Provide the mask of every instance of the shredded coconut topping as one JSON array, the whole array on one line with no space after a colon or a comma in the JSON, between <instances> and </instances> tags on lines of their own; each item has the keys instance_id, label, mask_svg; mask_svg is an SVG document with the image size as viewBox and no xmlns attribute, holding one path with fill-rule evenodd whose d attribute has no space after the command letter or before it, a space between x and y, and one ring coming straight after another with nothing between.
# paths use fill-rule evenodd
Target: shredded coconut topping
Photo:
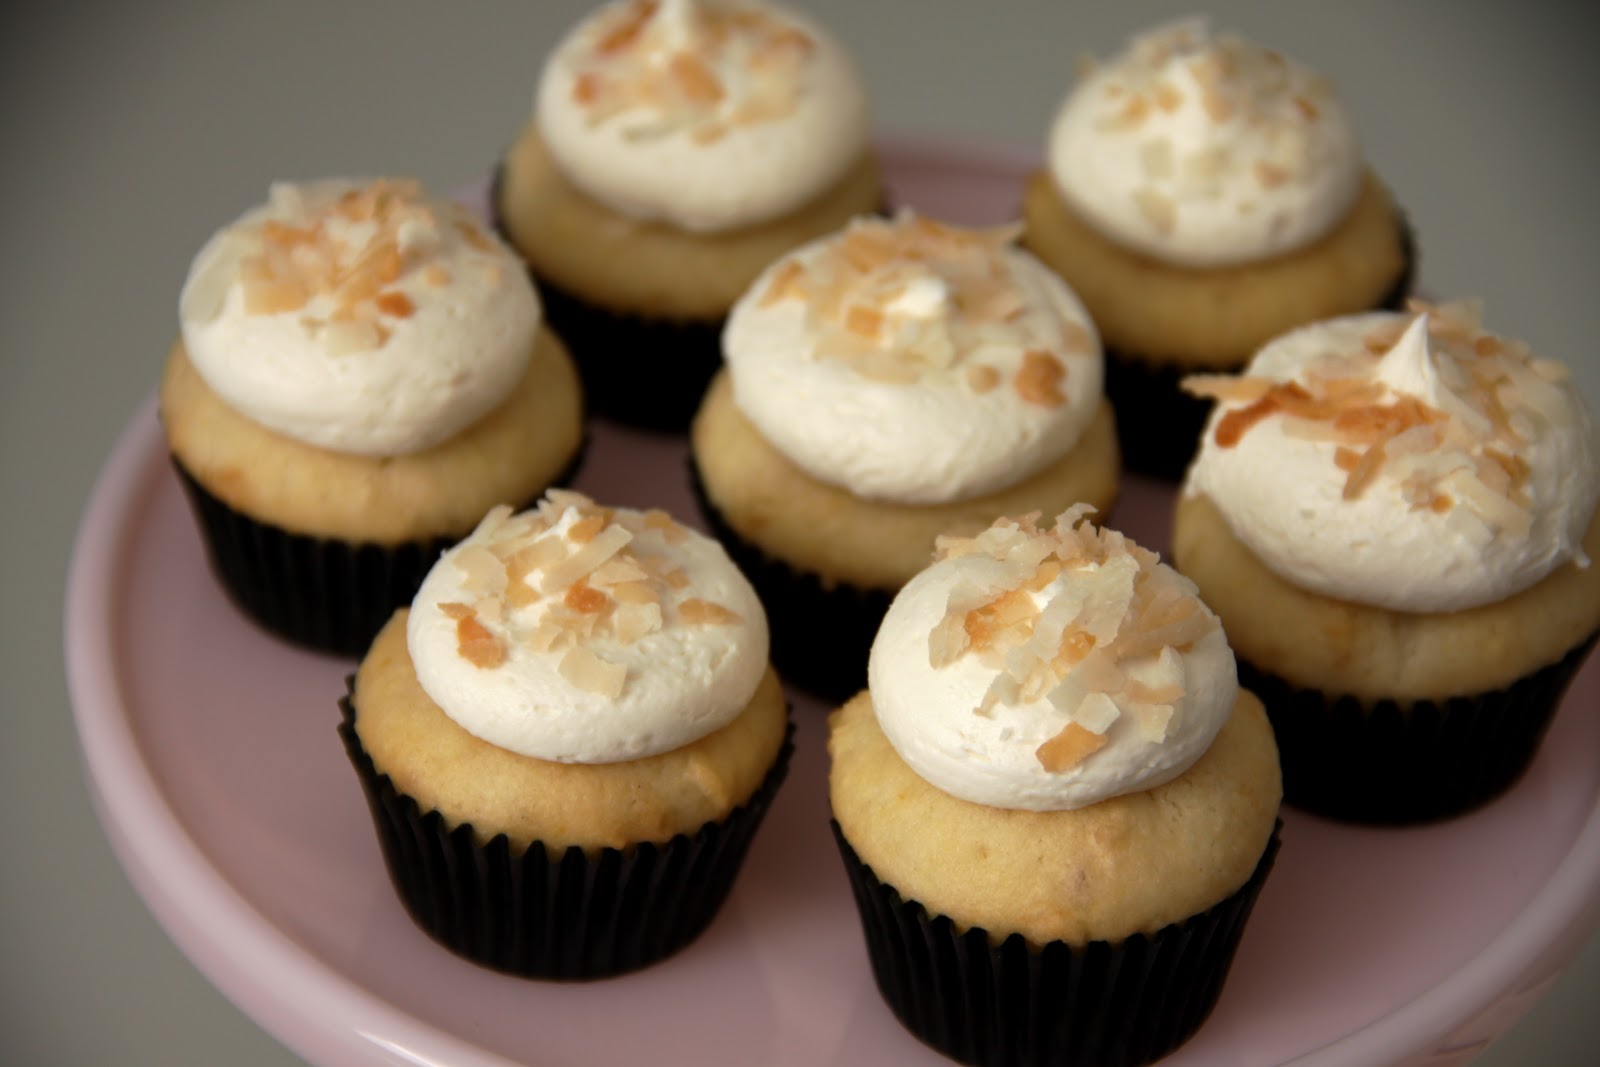
<instances>
[{"instance_id":1,"label":"shredded coconut topping","mask_svg":"<svg viewBox=\"0 0 1600 1067\"><path fill-rule=\"evenodd\" d=\"M1176 705L1186 694L1181 654L1219 627L1216 618L1201 604L1190 585L1160 563L1158 556L1113 530L1095 527L1084 520L1094 509L1080 504L1058 516L1052 529L1040 530L1035 513L1018 519L1003 518L975 537L940 537L935 561L978 555L988 556L996 564L950 590L946 612L928 636L928 663L936 671L970 655L998 673L972 714L992 718L996 705L1019 706L1046 700L1068 717L1068 725L1037 748L1036 757L1047 773L1067 772L1107 743L1107 730L1123 715L1131 716L1141 737L1153 742L1164 740ZM1148 666L1153 659L1156 670L1136 680L1127 673L1131 663Z\"/></svg>"},{"instance_id":2,"label":"shredded coconut topping","mask_svg":"<svg viewBox=\"0 0 1600 1067\"><path fill-rule=\"evenodd\" d=\"M1009 383L1022 400L1044 407L1058 407L1066 401L1060 387L1068 371L1060 355L1093 353L1098 342L1082 324L1055 314L1044 324L1031 317L1007 255L1019 233L1017 226L969 230L932 220L905 210L894 219L857 218L819 254L792 255L775 266L756 306L767 307L788 300L803 300L819 358L844 360L868 380L906 384L959 368L971 392L982 394L1000 382L997 370L972 358L985 345L1004 345L1024 350L1024 358Z\"/></svg>"},{"instance_id":3,"label":"shredded coconut topping","mask_svg":"<svg viewBox=\"0 0 1600 1067\"><path fill-rule=\"evenodd\" d=\"M1562 419L1566 400L1551 386L1566 376L1562 365L1535 358L1526 344L1498 336L1482 328L1482 303L1466 300L1437 305L1412 300L1410 320L1396 318L1367 332L1358 352L1331 352L1295 380L1282 382L1257 376L1192 375L1183 385L1193 395L1222 401L1227 407L1211 431L1217 447L1231 448L1264 419L1279 418L1285 434L1330 444L1329 461L1345 472L1343 499L1353 501L1380 484L1399 494L1411 508L1443 512L1463 505L1511 537L1524 537L1532 520L1525 451L1530 441L1529 415L1551 421ZM1423 397L1417 375L1399 373L1407 359L1442 386Z\"/></svg>"},{"instance_id":4,"label":"shredded coconut topping","mask_svg":"<svg viewBox=\"0 0 1600 1067\"><path fill-rule=\"evenodd\" d=\"M560 654L559 674L576 687L612 698L621 696L629 678L626 665L609 661L591 646L602 637L626 646L665 628L733 625L743 617L727 606L697 597L684 597L683 573L663 555L641 549L637 537L643 530L658 532L669 545L688 533L664 512L619 510L602 507L580 493L551 489L536 509L514 515L507 505L492 509L453 561L472 602L441 602L439 610L456 621L458 655L477 667L492 671L506 662L508 646L521 645L535 652Z\"/></svg>"},{"instance_id":5,"label":"shredded coconut topping","mask_svg":"<svg viewBox=\"0 0 1600 1067\"><path fill-rule=\"evenodd\" d=\"M186 295L185 312L202 324L218 317L230 286L238 283L247 315L274 315L302 311L301 324L308 335L322 339L329 354L338 355L381 348L389 339L394 321L410 318L416 308L413 299L396 286L414 272L426 288L441 289L451 281L448 271L428 259L431 250L438 247L443 227L451 227L477 251L499 258L500 249L463 207L428 199L417 181L378 180L319 203L308 204L297 186L282 183L272 186L267 212L255 227L241 227L228 238L251 246L236 258L220 257L210 274L195 279ZM500 271L499 264L489 263L485 270Z\"/></svg>"},{"instance_id":6,"label":"shredded coconut topping","mask_svg":"<svg viewBox=\"0 0 1600 1067\"><path fill-rule=\"evenodd\" d=\"M779 120L793 113L802 94L807 62L816 44L802 28L766 8L706 0L636 0L601 11L587 31L571 96L593 126L623 115L637 119L628 136L648 140L685 130L697 143L708 144L722 139L731 129Z\"/></svg>"},{"instance_id":7,"label":"shredded coconut topping","mask_svg":"<svg viewBox=\"0 0 1600 1067\"><path fill-rule=\"evenodd\" d=\"M1213 34L1205 19L1186 19L1134 37L1124 52L1108 62L1083 64L1076 89L1062 109L1052 138L1051 165L1063 193L1089 220L1112 237L1149 253L1195 266L1261 259L1307 243L1333 227L1359 191L1362 163L1354 132L1327 78L1235 34Z\"/></svg>"}]
</instances>

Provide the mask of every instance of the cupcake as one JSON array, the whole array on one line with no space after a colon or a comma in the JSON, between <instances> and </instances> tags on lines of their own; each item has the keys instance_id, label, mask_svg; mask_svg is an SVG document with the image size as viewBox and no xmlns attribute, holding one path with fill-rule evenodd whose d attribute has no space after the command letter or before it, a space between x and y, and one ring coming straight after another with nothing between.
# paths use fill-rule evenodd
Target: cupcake
<instances>
[{"instance_id":1,"label":"cupcake","mask_svg":"<svg viewBox=\"0 0 1600 1067\"><path fill-rule=\"evenodd\" d=\"M865 88L851 57L825 30L807 18L775 5L705 0L635 0L600 7L555 47L542 70L531 119L502 160L491 197L501 231L526 259L543 293L552 325L573 348L594 410L633 425L682 432L720 361L718 338L728 309L765 266L797 245L842 226L854 215L879 210L884 196L872 150Z\"/></svg>"},{"instance_id":2,"label":"cupcake","mask_svg":"<svg viewBox=\"0 0 1600 1067\"><path fill-rule=\"evenodd\" d=\"M1042 531L1029 519L1001 519L975 538L943 538L937 559L897 595L872 648L869 686L830 717L830 794L836 837L852 885L877 986L894 1014L915 1036L957 1061L988 1067L1133 1067L1158 1059L1188 1039L1210 1013L1278 845L1279 769L1271 730L1258 700L1239 687L1224 630L1187 580L1115 531L1083 524L1079 505Z\"/></svg>"},{"instance_id":3,"label":"cupcake","mask_svg":"<svg viewBox=\"0 0 1600 1067\"><path fill-rule=\"evenodd\" d=\"M1600 459L1590 419L1564 368L1483 327L1477 304L1461 303L1336 318L1292 331L1263 348L1243 376L1195 378L1190 388L1218 402L1174 517L1174 560L1225 623L1244 683L1262 696L1278 735L1288 802L1322 815L1365 822L1405 823L1453 816L1487 802L1511 785L1528 765L1568 682L1600 632L1600 570L1588 563L1600 550Z\"/></svg>"},{"instance_id":4,"label":"cupcake","mask_svg":"<svg viewBox=\"0 0 1600 1067\"><path fill-rule=\"evenodd\" d=\"M1101 330L1107 356L1107 392L1117 412L1125 460L1134 471L1178 481L1193 452L1208 408L1178 387L1184 373L1240 370L1261 344L1295 326L1342 314L1400 306L1410 288L1414 259L1409 228L1395 203L1364 161L1354 128L1326 79L1279 54L1231 35L1213 35L1204 20L1189 20L1136 36L1120 56L1090 68L1064 102L1050 131L1046 165L1029 178L1024 197L1025 245L1077 289Z\"/></svg>"},{"instance_id":5,"label":"cupcake","mask_svg":"<svg viewBox=\"0 0 1600 1067\"><path fill-rule=\"evenodd\" d=\"M872 638L895 590L926 565L940 533L976 533L1002 513L1057 512L1079 499L1106 510L1115 500L1118 463L1112 416L1101 392L1101 354L1093 325L1075 295L1053 274L1010 242L1014 232L958 229L906 212L892 220L866 217L773 263L734 307L724 337L726 368L714 381L690 431L693 481L709 523L756 584L774 624L774 659L783 677L836 702L862 688Z\"/></svg>"},{"instance_id":6,"label":"cupcake","mask_svg":"<svg viewBox=\"0 0 1600 1067\"><path fill-rule=\"evenodd\" d=\"M408 602L439 552L472 530L488 508L503 500L529 503L573 474L582 446L581 389L564 347L542 324L540 301L515 255L453 203L429 198L414 181L333 181L273 185L268 201L223 228L198 252L181 293L181 337L169 354L160 390L160 415L170 453L197 517L211 564L225 591L257 624L294 643L341 655L358 656L397 606Z\"/></svg>"},{"instance_id":7,"label":"cupcake","mask_svg":"<svg viewBox=\"0 0 1600 1067\"><path fill-rule=\"evenodd\" d=\"M755 831L786 771L790 750L787 706L768 662L765 617L752 589L716 543L658 512L603 508L575 493L552 491L537 508L518 514L500 506L432 568L409 609L400 609L380 633L353 678L341 733L368 799L389 874L407 911L425 932L465 959L529 977L589 979L640 969L684 947L705 929L725 900Z\"/></svg>"}]
</instances>

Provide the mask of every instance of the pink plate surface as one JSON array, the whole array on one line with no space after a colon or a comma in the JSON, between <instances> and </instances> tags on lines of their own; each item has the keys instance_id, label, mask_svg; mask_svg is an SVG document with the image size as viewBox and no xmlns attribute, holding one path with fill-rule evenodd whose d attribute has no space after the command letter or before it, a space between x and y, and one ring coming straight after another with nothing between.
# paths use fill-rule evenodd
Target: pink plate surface
<instances>
[{"instance_id":1,"label":"pink plate surface","mask_svg":"<svg viewBox=\"0 0 1600 1067\"><path fill-rule=\"evenodd\" d=\"M165 453L152 400L135 415L98 480L75 545L66 613L69 682L90 785L102 821L134 885L180 948L236 1003L302 1057L324 1065L554 1066L633 1062L686 1065L945 1064L901 1029L876 995L845 878L827 829L823 708L797 694L797 758L729 903L701 941L646 973L581 986L531 982L488 972L454 958L412 927L388 885L361 793L336 735L336 702L352 664L285 648L241 619L215 585ZM1522 1015L1594 929L1600 885L1600 716L1600 662L1583 669L1530 773L1507 795L1484 810L1443 825L1400 831L1354 829L1286 811L1283 847L1215 1013L1195 1039L1164 1062L1174 1067L1460 1063ZM1012 214L1029 158L1012 152L903 141L883 145L896 200L958 222L1000 222ZM597 424L580 487L604 502L662 506L692 519L681 442ZM1129 478L1114 523L1152 547L1164 547L1171 490Z\"/></svg>"}]
</instances>

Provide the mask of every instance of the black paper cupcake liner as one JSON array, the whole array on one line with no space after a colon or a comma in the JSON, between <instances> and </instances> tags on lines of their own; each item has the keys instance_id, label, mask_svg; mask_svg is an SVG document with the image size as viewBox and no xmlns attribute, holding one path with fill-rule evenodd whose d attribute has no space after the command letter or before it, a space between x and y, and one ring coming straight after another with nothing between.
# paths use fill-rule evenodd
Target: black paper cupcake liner
<instances>
[{"instance_id":1,"label":"black paper cupcake liner","mask_svg":"<svg viewBox=\"0 0 1600 1067\"><path fill-rule=\"evenodd\" d=\"M1247 920L1277 855L1280 822L1248 882L1211 909L1148 935L1135 935L1117 943L1095 941L1079 947L1056 941L1037 948L1015 933L996 945L981 927L960 931L948 917L934 916L881 880L857 856L835 821L832 825L858 907L875 981L886 1003L909 1032L944 1055L975 1067L1141 1067L1175 1050L1197 1031L1215 1006Z\"/></svg>"},{"instance_id":2,"label":"black paper cupcake liner","mask_svg":"<svg viewBox=\"0 0 1600 1067\"><path fill-rule=\"evenodd\" d=\"M339 700L343 718L338 730L366 797L388 874L402 903L417 926L449 951L480 965L522 977L573 980L599 979L639 970L684 948L704 931L726 901L755 834L787 772L793 750L792 720L775 762L753 795L723 821L706 824L692 836L680 834L667 841L587 852L578 846L549 851L539 842L516 852L503 833L479 845L469 824L450 829L439 811L424 811L374 766L355 729L356 710L349 695Z\"/></svg>"},{"instance_id":3,"label":"black paper cupcake liner","mask_svg":"<svg viewBox=\"0 0 1600 1067\"><path fill-rule=\"evenodd\" d=\"M840 704L867 686L867 663L873 641L895 594L889 590L863 588L843 583L825 583L820 576L773 557L735 531L707 494L692 455L689 461L689 486L709 529L750 582L768 614L772 661L782 679L832 704Z\"/></svg>"},{"instance_id":4,"label":"black paper cupcake liner","mask_svg":"<svg viewBox=\"0 0 1600 1067\"><path fill-rule=\"evenodd\" d=\"M210 565L225 593L241 612L271 634L298 646L343 657L360 656L396 608L409 603L432 565L462 535L388 544L353 542L295 533L237 511L209 491L172 456L172 462L200 528ZM581 465L586 449L586 441L552 485L568 485Z\"/></svg>"},{"instance_id":5,"label":"black paper cupcake liner","mask_svg":"<svg viewBox=\"0 0 1600 1067\"><path fill-rule=\"evenodd\" d=\"M1373 702L1301 688L1239 659L1239 684L1257 694L1267 709L1279 747L1285 802L1301 810L1341 821L1396 826L1448 819L1488 804L1516 783L1530 765L1567 687L1596 642L1596 634L1568 652L1562 659L1519 679L1507 688L1439 701L1398 702L1386 699Z\"/></svg>"},{"instance_id":6,"label":"black paper cupcake liner","mask_svg":"<svg viewBox=\"0 0 1600 1067\"><path fill-rule=\"evenodd\" d=\"M1132 471L1174 483L1182 480L1195 451L1214 402L1185 393L1180 384L1183 378L1199 369L1152 361L1137 352L1107 346L1105 350L1105 392L1116 413L1118 437L1125 466ZM1396 216L1401 235L1404 264L1400 275L1381 301L1369 310L1403 310L1414 284L1417 261L1415 235L1407 217L1402 212ZM1243 365L1223 370L1229 373L1243 369Z\"/></svg>"},{"instance_id":7,"label":"black paper cupcake liner","mask_svg":"<svg viewBox=\"0 0 1600 1067\"><path fill-rule=\"evenodd\" d=\"M630 314L590 303L529 270L540 295L547 323L569 349L580 374L588 410L620 423L663 433L685 432L722 360L721 339L724 317L707 320L681 320ZM494 168L489 195L491 226L509 246L516 247L499 209L503 167Z\"/></svg>"}]
</instances>

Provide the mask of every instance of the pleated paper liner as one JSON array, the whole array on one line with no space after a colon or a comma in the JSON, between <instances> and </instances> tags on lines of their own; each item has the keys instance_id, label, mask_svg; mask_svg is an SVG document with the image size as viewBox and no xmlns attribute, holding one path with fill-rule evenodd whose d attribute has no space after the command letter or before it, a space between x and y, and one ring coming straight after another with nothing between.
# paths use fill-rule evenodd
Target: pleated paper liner
<instances>
[{"instance_id":1,"label":"pleated paper liner","mask_svg":"<svg viewBox=\"0 0 1600 1067\"><path fill-rule=\"evenodd\" d=\"M753 795L721 822L708 823L693 835L680 834L665 843L643 843L625 848L547 850L541 842L516 852L502 833L479 845L469 824L450 829L439 811L424 811L377 770L355 732L356 709L348 695L339 701L343 719L338 729L366 797L389 876L404 907L418 927L451 952L478 964L521 977L572 980L600 979L642 969L684 948L705 930L725 902L756 833L787 773L794 746L792 720L775 762Z\"/></svg>"},{"instance_id":2,"label":"pleated paper liner","mask_svg":"<svg viewBox=\"0 0 1600 1067\"><path fill-rule=\"evenodd\" d=\"M1193 396L1180 389L1181 379L1200 368L1180 366L1151 359L1134 351L1107 346L1105 350L1105 391L1116 412L1118 437L1126 469L1170 482L1181 481L1195 453L1213 402ZM1405 214L1397 213L1404 260L1402 272L1381 301L1369 310L1401 310L1412 293L1417 262L1415 234ZM1247 353L1238 367L1221 369L1226 373L1240 371L1253 353Z\"/></svg>"},{"instance_id":3,"label":"pleated paper liner","mask_svg":"<svg viewBox=\"0 0 1600 1067\"><path fill-rule=\"evenodd\" d=\"M893 591L861 588L844 583L825 583L820 576L770 556L737 533L708 497L692 455L689 461L689 486L709 529L750 582L766 610L770 629L772 661L782 679L836 706L866 687L868 658L876 633L894 597Z\"/></svg>"},{"instance_id":4,"label":"pleated paper liner","mask_svg":"<svg viewBox=\"0 0 1600 1067\"><path fill-rule=\"evenodd\" d=\"M681 320L632 314L591 303L550 283L529 269L542 301L546 322L569 348L580 375L589 411L640 429L679 434L686 430L714 374L721 365L721 335L724 317L706 320ZM495 166L489 192L490 223L507 245L516 248L499 210L503 167Z\"/></svg>"},{"instance_id":5,"label":"pleated paper liner","mask_svg":"<svg viewBox=\"0 0 1600 1067\"><path fill-rule=\"evenodd\" d=\"M237 511L207 490L173 457L172 462L200 528L211 568L228 597L244 615L277 637L309 649L345 657L361 656L396 607L409 603L434 561L471 528L458 535L391 544L353 542L296 533ZM586 440L552 485L569 485L585 455Z\"/></svg>"},{"instance_id":6,"label":"pleated paper liner","mask_svg":"<svg viewBox=\"0 0 1600 1067\"><path fill-rule=\"evenodd\" d=\"M995 945L981 927L960 931L947 916L930 916L922 906L883 882L857 856L834 821L833 830L854 892L877 988L896 1017L917 1038L953 1060L976 1067L1141 1067L1177 1049L1201 1027L1216 1003L1249 915L1280 847L1277 828L1249 881L1231 896L1207 911L1148 935L1135 935L1117 943L1095 941L1079 947L1058 941L1034 948L1018 933Z\"/></svg>"},{"instance_id":7,"label":"pleated paper liner","mask_svg":"<svg viewBox=\"0 0 1600 1067\"><path fill-rule=\"evenodd\" d=\"M1398 826L1448 819L1488 804L1516 783L1530 765L1567 687L1596 642L1593 635L1556 662L1497 690L1439 701L1367 701L1301 688L1238 660L1239 685L1256 693L1266 706L1279 746L1285 802L1310 813L1346 822Z\"/></svg>"}]
</instances>

